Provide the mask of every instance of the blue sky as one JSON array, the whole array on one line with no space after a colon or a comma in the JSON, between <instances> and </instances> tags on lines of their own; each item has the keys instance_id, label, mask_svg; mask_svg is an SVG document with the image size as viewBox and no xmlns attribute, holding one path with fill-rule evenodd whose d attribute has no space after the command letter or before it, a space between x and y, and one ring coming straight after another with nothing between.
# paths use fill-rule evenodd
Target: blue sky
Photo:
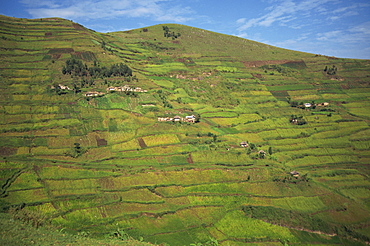
<instances>
[{"instance_id":1,"label":"blue sky","mask_svg":"<svg viewBox=\"0 0 370 246\"><path fill-rule=\"evenodd\" d=\"M233 35L283 48L331 56L350 58L370 59L370 0L237 0L0 0L0 14L14 17L27 18L61 17L72 20L81 24L88 28L101 32L123 31L157 24L170 23L177 23L196 27L216 32Z\"/></svg>"}]
</instances>

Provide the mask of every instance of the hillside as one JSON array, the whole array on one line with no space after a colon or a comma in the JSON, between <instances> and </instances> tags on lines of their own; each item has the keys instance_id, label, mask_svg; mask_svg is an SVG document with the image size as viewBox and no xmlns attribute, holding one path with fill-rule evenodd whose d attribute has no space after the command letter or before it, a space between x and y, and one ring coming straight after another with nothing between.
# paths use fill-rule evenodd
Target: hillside
<instances>
[{"instance_id":1,"label":"hillside","mask_svg":"<svg viewBox=\"0 0 370 246\"><path fill-rule=\"evenodd\" d=\"M370 129L370 61L338 58L287 50L244 39L177 24L165 24L121 32L99 33L67 20L56 18L28 20L0 16L0 131L0 206L3 212L17 208L33 214L68 233L104 238L119 230L136 239L164 245L364 245L370 241L370 183L369 179L370 145L369 137Z\"/></svg>"}]
</instances>

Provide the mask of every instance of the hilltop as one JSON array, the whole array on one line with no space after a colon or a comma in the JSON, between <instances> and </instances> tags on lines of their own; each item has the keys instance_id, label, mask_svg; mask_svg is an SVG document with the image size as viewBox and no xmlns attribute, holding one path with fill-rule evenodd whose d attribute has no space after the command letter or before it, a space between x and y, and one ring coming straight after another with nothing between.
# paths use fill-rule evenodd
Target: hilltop
<instances>
[{"instance_id":1,"label":"hilltop","mask_svg":"<svg viewBox=\"0 0 370 246\"><path fill-rule=\"evenodd\" d=\"M370 240L369 177L370 61L338 58L287 50L240 38L177 24L164 24L120 32L98 33L71 21L58 18L34 19L20 19L0 16L0 122L1 126L0 145L0 206L3 212L23 210L21 220L47 223L68 233L100 238L119 234L142 241L172 245L242 245L252 243L256 245L363 245Z\"/></svg>"}]
</instances>

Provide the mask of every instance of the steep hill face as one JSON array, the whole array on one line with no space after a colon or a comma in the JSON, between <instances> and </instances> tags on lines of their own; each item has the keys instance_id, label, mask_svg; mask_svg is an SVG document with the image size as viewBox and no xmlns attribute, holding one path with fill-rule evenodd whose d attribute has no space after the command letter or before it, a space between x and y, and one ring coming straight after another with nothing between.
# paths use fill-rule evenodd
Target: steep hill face
<instances>
[{"instance_id":1,"label":"steep hill face","mask_svg":"<svg viewBox=\"0 0 370 246\"><path fill-rule=\"evenodd\" d=\"M361 245L369 241L369 158L370 106L369 101L370 61L335 58L281 49L248 40L181 25L165 24L122 32L98 33L70 21L56 18L31 20L0 16L0 122L1 126L0 145L0 205L3 211L12 211L14 207L22 208L29 220L45 218L53 224L70 232L94 237L117 236L122 239L128 236L150 242L184 245L199 243L208 245L281 244L324 244Z\"/></svg>"}]
</instances>

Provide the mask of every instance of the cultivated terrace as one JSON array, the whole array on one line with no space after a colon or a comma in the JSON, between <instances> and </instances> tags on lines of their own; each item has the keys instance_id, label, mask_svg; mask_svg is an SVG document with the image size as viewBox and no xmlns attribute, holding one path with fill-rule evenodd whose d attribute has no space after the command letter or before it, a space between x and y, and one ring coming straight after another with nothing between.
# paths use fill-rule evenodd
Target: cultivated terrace
<instances>
[{"instance_id":1,"label":"cultivated terrace","mask_svg":"<svg viewBox=\"0 0 370 246\"><path fill-rule=\"evenodd\" d=\"M22 221L27 221L36 227L49 227L68 233L99 240L117 238L117 243L135 240L164 245L363 245L370 243L370 182L369 178L370 146L370 61L330 57L282 49L244 39L181 25L165 24L122 32L99 33L67 20L56 18L28 20L0 16L0 210ZM0 241L12 237L12 233L1 234Z\"/></svg>"}]
</instances>

